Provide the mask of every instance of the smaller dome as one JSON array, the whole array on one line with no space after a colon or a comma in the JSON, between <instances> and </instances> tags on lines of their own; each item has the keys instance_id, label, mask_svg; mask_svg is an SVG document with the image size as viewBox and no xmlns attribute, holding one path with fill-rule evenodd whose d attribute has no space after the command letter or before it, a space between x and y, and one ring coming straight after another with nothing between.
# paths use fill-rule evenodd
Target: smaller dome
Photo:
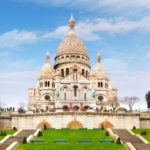
<instances>
[{"instance_id":1,"label":"smaller dome","mask_svg":"<svg viewBox=\"0 0 150 150\"><path fill-rule=\"evenodd\" d=\"M49 61L50 57L50 55L47 51L46 56L46 63L45 64L40 71L39 79L40 78L48 78L53 76L54 70L52 66L51 66Z\"/></svg>"},{"instance_id":2,"label":"smaller dome","mask_svg":"<svg viewBox=\"0 0 150 150\"><path fill-rule=\"evenodd\" d=\"M99 53L98 52L97 59L97 64L96 65L93 69L91 73L91 75L95 76L96 78L107 79L108 79L108 75L106 70L104 68L101 63L101 57Z\"/></svg>"}]
</instances>

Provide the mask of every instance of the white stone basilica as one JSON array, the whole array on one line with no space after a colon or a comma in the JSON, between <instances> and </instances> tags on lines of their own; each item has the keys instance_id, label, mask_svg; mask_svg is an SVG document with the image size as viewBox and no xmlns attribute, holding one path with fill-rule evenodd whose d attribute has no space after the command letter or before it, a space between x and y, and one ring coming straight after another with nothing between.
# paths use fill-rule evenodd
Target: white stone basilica
<instances>
[{"instance_id":1,"label":"white stone basilica","mask_svg":"<svg viewBox=\"0 0 150 150\"><path fill-rule=\"evenodd\" d=\"M90 59L88 55L87 50L84 44L75 33L75 22L72 15L69 22L69 33L60 44L58 48L54 66L51 66L49 61L50 57L49 53L47 51L46 58L46 63L42 68L40 72L36 88L29 88L29 97L28 110L42 110L46 111L53 110L63 110L67 111L76 110L76 111L89 109L93 110L97 108L102 109L112 109L112 105L117 102L113 100L117 97L117 89L111 88L106 70L105 70L101 64L101 57L99 53L97 56L97 63L94 68L90 72L91 68L90 63Z\"/></svg>"}]
</instances>

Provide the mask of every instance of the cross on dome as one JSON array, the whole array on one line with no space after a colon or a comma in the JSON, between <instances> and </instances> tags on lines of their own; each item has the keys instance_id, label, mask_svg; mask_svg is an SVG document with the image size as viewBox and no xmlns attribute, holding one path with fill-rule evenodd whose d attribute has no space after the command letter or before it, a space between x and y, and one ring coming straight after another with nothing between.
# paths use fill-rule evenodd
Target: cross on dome
<instances>
[{"instance_id":1,"label":"cross on dome","mask_svg":"<svg viewBox=\"0 0 150 150\"><path fill-rule=\"evenodd\" d=\"M48 51L47 50L46 57L46 62L49 63L50 55Z\"/></svg>"},{"instance_id":2,"label":"cross on dome","mask_svg":"<svg viewBox=\"0 0 150 150\"><path fill-rule=\"evenodd\" d=\"M101 56L99 52L97 55L97 63L100 63L101 61Z\"/></svg>"},{"instance_id":3,"label":"cross on dome","mask_svg":"<svg viewBox=\"0 0 150 150\"><path fill-rule=\"evenodd\" d=\"M71 16L71 17L69 21L69 34L75 33L75 21L72 15Z\"/></svg>"}]
</instances>

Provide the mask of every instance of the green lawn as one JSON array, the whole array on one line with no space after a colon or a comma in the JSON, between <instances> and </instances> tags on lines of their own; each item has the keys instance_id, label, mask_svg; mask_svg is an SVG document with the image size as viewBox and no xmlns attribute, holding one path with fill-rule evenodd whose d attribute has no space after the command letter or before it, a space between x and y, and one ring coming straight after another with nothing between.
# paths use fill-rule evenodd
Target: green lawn
<instances>
[{"instance_id":1,"label":"green lawn","mask_svg":"<svg viewBox=\"0 0 150 150\"><path fill-rule=\"evenodd\" d=\"M7 135L11 135L17 131L13 130L0 130L0 134L2 132L6 132ZM6 136L0 136L0 140L1 140Z\"/></svg>"},{"instance_id":2,"label":"green lawn","mask_svg":"<svg viewBox=\"0 0 150 150\"><path fill-rule=\"evenodd\" d=\"M150 129L134 129L136 130L131 130L136 134L141 134L142 131L146 131L147 135L141 135L150 142Z\"/></svg>"},{"instance_id":3,"label":"green lawn","mask_svg":"<svg viewBox=\"0 0 150 150\"><path fill-rule=\"evenodd\" d=\"M122 145L118 145L114 143L98 143L99 139L111 139L111 137L105 136L105 132L107 131L101 130L88 130L84 129L80 130L71 130L63 129L59 130L51 129L50 130L46 130L42 131L43 135L42 137L36 137L36 139L45 139L45 142L43 143L35 143L21 144L15 149L18 150L33 150L31 149L38 150L125 150L124 146ZM77 143L78 139L92 139L93 142L91 143L83 144L79 144ZM55 143L52 141L55 139L68 139L69 141L69 142L65 144Z\"/></svg>"}]
</instances>

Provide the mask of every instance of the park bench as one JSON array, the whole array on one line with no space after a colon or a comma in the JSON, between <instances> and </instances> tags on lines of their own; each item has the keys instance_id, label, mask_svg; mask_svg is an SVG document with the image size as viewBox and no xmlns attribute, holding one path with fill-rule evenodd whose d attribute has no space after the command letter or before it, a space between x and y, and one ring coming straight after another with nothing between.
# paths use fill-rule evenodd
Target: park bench
<instances>
[{"instance_id":1,"label":"park bench","mask_svg":"<svg viewBox=\"0 0 150 150\"><path fill-rule=\"evenodd\" d=\"M95 130L104 130L101 128L92 128Z\"/></svg>"},{"instance_id":2,"label":"park bench","mask_svg":"<svg viewBox=\"0 0 150 150\"><path fill-rule=\"evenodd\" d=\"M37 142L44 142L46 140L42 139L32 139L31 141L32 143Z\"/></svg>"},{"instance_id":3,"label":"park bench","mask_svg":"<svg viewBox=\"0 0 150 150\"><path fill-rule=\"evenodd\" d=\"M71 129L69 128L60 128L63 129Z\"/></svg>"},{"instance_id":4,"label":"park bench","mask_svg":"<svg viewBox=\"0 0 150 150\"><path fill-rule=\"evenodd\" d=\"M78 143L92 143L92 140L90 139L80 139L79 138Z\"/></svg>"},{"instance_id":5,"label":"park bench","mask_svg":"<svg viewBox=\"0 0 150 150\"><path fill-rule=\"evenodd\" d=\"M49 129L56 129L54 128L46 128Z\"/></svg>"},{"instance_id":6,"label":"park bench","mask_svg":"<svg viewBox=\"0 0 150 150\"><path fill-rule=\"evenodd\" d=\"M68 143L68 140L66 139L54 139L54 142L57 143Z\"/></svg>"},{"instance_id":7,"label":"park bench","mask_svg":"<svg viewBox=\"0 0 150 150\"><path fill-rule=\"evenodd\" d=\"M112 139L100 139L99 142L102 143L114 143L114 140Z\"/></svg>"}]
</instances>

